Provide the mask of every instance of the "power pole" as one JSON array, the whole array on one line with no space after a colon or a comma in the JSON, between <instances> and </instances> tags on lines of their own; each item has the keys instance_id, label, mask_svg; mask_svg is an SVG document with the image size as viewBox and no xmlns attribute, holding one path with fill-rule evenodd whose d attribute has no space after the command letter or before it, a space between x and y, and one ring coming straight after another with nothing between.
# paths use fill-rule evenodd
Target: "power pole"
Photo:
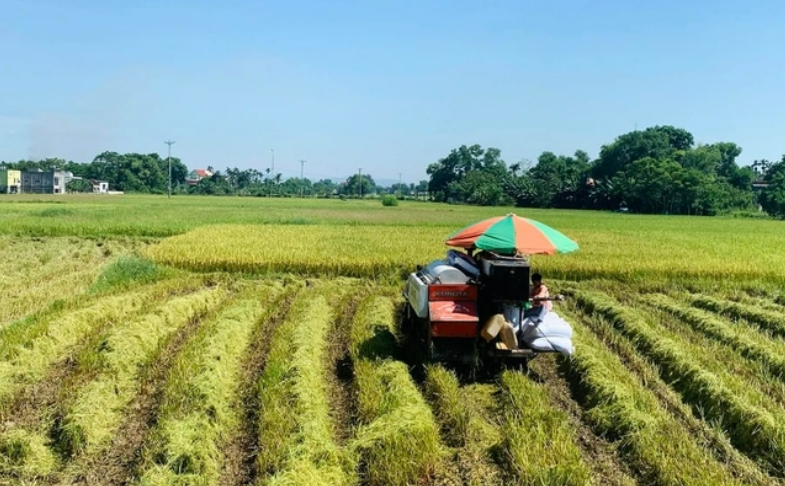
<instances>
[{"instance_id":1,"label":"power pole","mask_svg":"<svg viewBox=\"0 0 785 486\"><path fill-rule=\"evenodd\" d=\"M358 170L359 178L358 176L359 190L359 196L361 200L362 198L362 184L363 186L362 179L362 168L359 168Z\"/></svg>"},{"instance_id":2,"label":"power pole","mask_svg":"<svg viewBox=\"0 0 785 486\"><path fill-rule=\"evenodd\" d=\"M303 197L304 185L304 165L306 161L301 159L300 161L301 167L300 188L300 195L301 199Z\"/></svg>"},{"instance_id":3,"label":"power pole","mask_svg":"<svg viewBox=\"0 0 785 486\"><path fill-rule=\"evenodd\" d=\"M171 156L171 147L176 141L165 141L164 143L168 145L168 153L167 157L168 167L168 198L171 198L172 186L171 177L172 179Z\"/></svg>"},{"instance_id":4,"label":"power pole","mask_svg":"<svg viewBox=\"0 0 785 486\"><path fill-rule=\"evenodd\" d=\"M399 196L402 195L402 173L399 173L399 185L398 189L399 193Z\"/></svg>"},{"instance_id":5,"label":"power pole","mask_svg":"<svg viewBox=\"0 0 785 486\"><path fill-rule=\"evenodd\" d=\"M275 177L274 160L275 162L274 153L274 149L271 149L271 172L272 182L270 190L270 195L274 194L273 193L273 188L275 184Z\"/></svg>"}]
</instances>

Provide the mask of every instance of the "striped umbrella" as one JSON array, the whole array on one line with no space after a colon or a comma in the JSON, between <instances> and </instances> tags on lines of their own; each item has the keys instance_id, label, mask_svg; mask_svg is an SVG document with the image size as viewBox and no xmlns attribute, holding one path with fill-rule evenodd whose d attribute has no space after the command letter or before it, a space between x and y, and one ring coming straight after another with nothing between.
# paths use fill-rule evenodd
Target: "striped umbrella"
<instances>
[{"instance_id":1,"label":"striped umbrella","mask_svg":"<svg viewBox=\"0 0 785 486\"><path fill-rule=\"evenodd\" d=\"M543 254L566 253L578 250L578 244L560 232L540 222L518 216L514 214L487 219L468 226L451 235L446 241L446 245L463 248L474 248L491 251L503 254L512 254L517 252L523 254Z\"/></svg>"}]
</instances>

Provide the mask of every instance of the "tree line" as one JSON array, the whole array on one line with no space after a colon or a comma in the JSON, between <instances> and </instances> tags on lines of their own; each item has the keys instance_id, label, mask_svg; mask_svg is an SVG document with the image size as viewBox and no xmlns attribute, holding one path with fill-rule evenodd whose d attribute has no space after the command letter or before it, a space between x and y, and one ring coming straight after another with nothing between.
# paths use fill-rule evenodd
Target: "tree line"
<instances>
[{"instance_id":1,"label":"tree line","mask_svg":"<svg viewBox=\"0 0 785 486\"><path fill-rule=\"evenodd\" d=\"M544 151L535 162L521 161L507 166L498 148L463 145L427 167L428 179L415 184L394 184L388 187L378 185L371 174L356 174L343 181L302 179L295 177L283 179L281 174L265 170L229 168L222 172L207 168L213 174L192 185L185 182L190 171L179 158L171 157L173 194L246 195L250 196L357 197L391 193L400 197L426 198L438 202L479 205L513 205L525 207L618 210L645 213L712 215L738 211L755 211L759 205L772 216L785 218L785 155L778 163L760 159L749 166L740 166L737 161L743 149L731 141L698 145L689 131L671 126L656 126L623 134L607 145L602 146L596 159L592 160L585 151L579 150L572 155L560 155ZM69 171L82 179L69 182L69 191L90 192L89 179L107 181L113 190L141 193L164 194L168 189L168 160L156 154L103 152L87 163L54 159L0 163L14 169L29 170L54 168ZM768 186L757 191L753 189L753 181L763 182Z\"/></svg>"},{"instance_id":2,"label":"tree line","mask_svg":"<svg viewBox=\"0 0 785 486\"><path fill-rule=\"evenodd\" d=\"M186 180L190 171L179 158L171 157L172 194L235 195L285 197L301 196L306 197L329 197L333 196L354 197L389 194L393 194L403 198L421 198L426 197L428 182L423 180L416 184L397 183L386 187L376 183L370 174L356 174L343 181L324 179L313 181L307 178L283 178L281 173L272 174L269 169L265 170L229 168L222 172L206 167L211 176L203 178L194 184L188 184ZM0 166L27 171L56 169L70 172L77 178L68 184L67 189L71 192L92 192L91 179L108 182L112 190L136 193L163 194L168 192L169 160L156 154L103 152L87 164L56 158L50 158L36 161L0 162Z\"/></svg>"},{"instance_id":3,"label":"tree line","mask_svg":"<svg viewBox=\"0 0 785 486\"><path fill-rule=\"evenodd\" d=\"M737 160L743 149L734 143L695 144L692 134L683 129L670 126L656 126L621 135L610 144L602 146L598 157L593 161L585 151L577 150L573 156L557 155L551 152L543 152L534 163L523 161L508 165L501 159L501 151L495 148L484 149L479 145L461 146L428 167L429 182L428 189L434 201L481 205L514 205L526 207L616 210L644 213L706 215L755 210L759 203L769 214L785 218L785 155L781 162L755 161L750 168L740 166ZM753 188L753 181L763 181L769 185L757 193Z\"/></svg>"}]
</instances>

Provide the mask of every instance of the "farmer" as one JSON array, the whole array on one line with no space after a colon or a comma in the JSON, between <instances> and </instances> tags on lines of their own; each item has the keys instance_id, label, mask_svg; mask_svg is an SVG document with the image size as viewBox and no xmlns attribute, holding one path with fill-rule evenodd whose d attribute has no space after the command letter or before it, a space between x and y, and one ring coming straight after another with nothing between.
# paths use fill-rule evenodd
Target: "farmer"
<instances>
[{"instance_id":1,"label":"farmer","mask_svg":"<svg viewBox=\"0 0 785 486\"><path fill-rule=\"evenodd\" d=\"M550 298L549 290L543 283L541 274L535 273L531 276L532 286L530 289L530 298L532 306L525 314L525 317L540 315L543 305L548 312L552 310L552 303L548 300L544 300Z\"/></svg>"}]
</instances>

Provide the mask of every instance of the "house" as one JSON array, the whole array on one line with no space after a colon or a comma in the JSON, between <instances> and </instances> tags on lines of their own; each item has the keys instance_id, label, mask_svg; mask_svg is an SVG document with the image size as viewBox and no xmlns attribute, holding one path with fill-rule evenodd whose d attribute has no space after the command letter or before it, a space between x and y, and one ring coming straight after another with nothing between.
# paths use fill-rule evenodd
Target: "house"
<instances>
[{"instance_id":1,"label":"house","mask_svg":"<svg viewBox=\"0 0 785 486\"><path fill-rule=\"evenodd\" d=\"M5 167L0 167L0 193L13 194L19 193L21 188L21 170L16 170L8 169Z\"/></svg>"},{"instance_id":2,"label":"house","mask_svg":"<svg viewBox=\"0 0 785 486\"><path fill-rule=\"evenodd\" d=\"M108 194L109 183L105 181L96 180L91 178L90 181L92 188L92 192L95 194Z\"/></svg>"},{"instance_id":3,"label":"house","mask_svg":"<svg viewBox=\"0 0 785 486\"><path fill-rule=\"evenodd\" d=\"M58 170L45 171L39 170L35 171L22 171L21 176L21 192L31 194L65 194L66 183L73 177L70 173Z\"/></svg>"},{"instance_id":4,"label":"house","mask_svg":"<svg viewBox=\"0 0 785 486\"><path fill-rule=\"evenodd\" d=\"M196 185L201 180L210 177L214 174L210 171L205 169L195 169L189 173L189 174L186 178L186 183L189 185Z\"/></svg>"}]
</instances>

